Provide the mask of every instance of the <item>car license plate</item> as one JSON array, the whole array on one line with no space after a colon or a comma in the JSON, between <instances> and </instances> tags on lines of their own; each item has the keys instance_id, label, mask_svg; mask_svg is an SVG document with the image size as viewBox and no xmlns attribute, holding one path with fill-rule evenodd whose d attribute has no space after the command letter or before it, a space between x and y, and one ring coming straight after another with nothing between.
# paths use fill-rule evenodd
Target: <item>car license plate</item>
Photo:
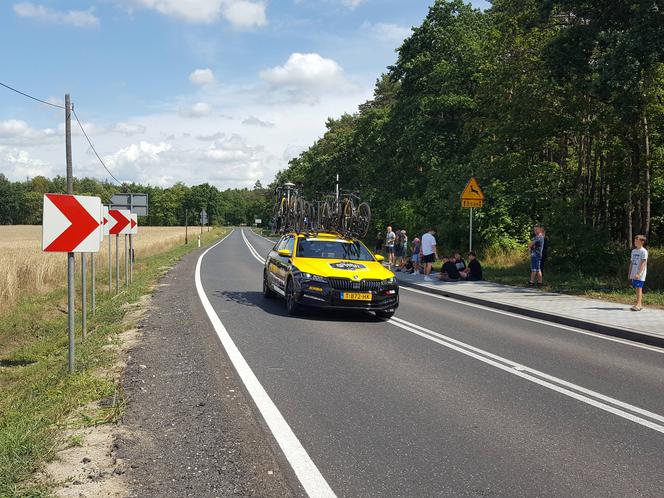
<instances>
[{"instance_id":1,"label":"car license plate","mask_svg":"<svg viewBox=\"0 0 664 498\"><path fill-rule=\"evenodd\" d=\"M342 300L365 301L372 301L372 293L358 293L348 292L344 292L340 294Z\"/></svg>"}]
</instances>

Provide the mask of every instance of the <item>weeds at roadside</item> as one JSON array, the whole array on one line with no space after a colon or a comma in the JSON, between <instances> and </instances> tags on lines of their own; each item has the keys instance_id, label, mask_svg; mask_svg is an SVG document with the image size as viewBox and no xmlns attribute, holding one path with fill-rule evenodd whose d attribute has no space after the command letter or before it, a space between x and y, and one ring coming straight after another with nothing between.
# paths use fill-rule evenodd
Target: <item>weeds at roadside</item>
<instances>
[{"instance_id":1,"label":"weeds at roadside","mask_svg":"<svg viewBox=\"0 0 664 498\"><path fill-rule=\"evenodd\" d=\"M76 372L70 376L67 372L67 316L58 310L66 298L64 289L25 297L15 308L0 315L0 393L0 497L46 496L50 492L43 484L30 483L30 479L46 461L52 459L61 443L84 444L84 440L61 441L60 431L70 423L72 414L80 410L79 428L119 422L126 404L117 377L99 374L113 366L118 349L103 347L109 344L117 344L118 336L128 326L122 321L128 309L120 303L134 303L153 288L156 280L182 256L195 247L191 245L176 247L166 252L137 261L133 283L117 298L100 290L103 286L99 284L97 315L88 317L91 333L84 342L81 338L81 330L77 330L76 353ZM100 400L111 400L107 404L91 410L87 408ZM208 240L219 237L220 231L209 233ZM80 312L75 322L80 326Z\"/></svg>"}]
</instances>

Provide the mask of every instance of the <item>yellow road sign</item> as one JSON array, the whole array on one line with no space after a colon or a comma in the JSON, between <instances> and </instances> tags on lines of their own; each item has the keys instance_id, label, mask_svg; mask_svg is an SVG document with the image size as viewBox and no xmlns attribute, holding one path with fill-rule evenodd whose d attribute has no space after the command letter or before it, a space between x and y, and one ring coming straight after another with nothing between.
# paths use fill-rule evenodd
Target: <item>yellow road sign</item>
<instances>
[{"instance_id":1,"label":"yellow road sign","mask_svg":"<svg viewBox=\"0 0 664 498\"><path fill-rule=\"evenodd\" d=\"M484 201L485 197L484 194L475 177L471 177L464 190L461 196L462 201L465 200L479 200Z\"/></svg>"},{"instance_id":2,"label":"yellow road sign","mask_svg":"<svg viewBox=\"0 0 664 498\"><path fill-rule=\"evenodd\" d=\"M462 199L461 204L462 202L462 208L482 208L483 206L484 201L481 199Z\"/></svg>"}]
</instances>

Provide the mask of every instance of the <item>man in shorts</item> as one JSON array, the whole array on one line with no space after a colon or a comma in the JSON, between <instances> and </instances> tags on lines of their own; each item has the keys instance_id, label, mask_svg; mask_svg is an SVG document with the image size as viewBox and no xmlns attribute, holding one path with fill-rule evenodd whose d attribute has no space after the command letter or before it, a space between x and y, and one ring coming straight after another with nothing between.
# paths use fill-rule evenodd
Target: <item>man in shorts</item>
<instances>
[{"instance_id":1,"label":"man in shorts","mask_svg":"<svg viewBox=\"0 0 664 498\"><path fill-rule=\"evenodd\" d=\"M531 263L531 275L529 284L530 288L535 286L535 278L537 278L537 283L540 288L542 285L542 277L541 264L544 247L544 237L542 229L540 226L535 226L534 231L535 237L529 246Z\"/></svg>"},{"instance_id":2,"label":"man in shorts","mask_svg":"<svg viewBox=\"0 0 664 498\"><path fill-rule=\"evenodd\" d=\"M424 272L424 280L430 282L434 281L430 276L432 265L437 259L437 249L435 236L436 232L435 228L431 228L428 232L423 235L421 241L421 247L422 261Z\"/></svg>"},{"instance_id":3,"label":"man in shorts","mask_svg":"<svg viewBox=\"0 0 664 498\"><path fill-rule=\"evenodd\" d=\"M396 235L393 230L391 226L388 226L385 241L385 247L387 252L388 258L388 262L390 267L395 264L395 249Z\"/></svg>"},{"instance_id":4,"label":"man in shorts","mask_svg":"<svg viewBox=\"0 0 664 498\"><path fill-rule=\"evenodd\" d=\"M628 277L632 286L635 290L636 296L636 304L630 309L633 311L642 311L642 303L643 289L646 281L648 253L644 246L648 239L643 235L637 235L634 239L634 248L631 253Z\"/></svg>"}]
</instances>

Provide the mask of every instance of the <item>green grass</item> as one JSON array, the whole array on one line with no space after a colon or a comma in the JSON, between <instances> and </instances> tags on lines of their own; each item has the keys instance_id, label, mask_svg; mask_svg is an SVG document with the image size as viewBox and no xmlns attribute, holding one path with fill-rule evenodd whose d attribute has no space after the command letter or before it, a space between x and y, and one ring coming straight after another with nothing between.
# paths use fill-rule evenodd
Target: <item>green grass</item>
<instances>
[{"instance_id":1,"label":"green grass","mask_svg":"<svg viewBox=\"0 0 664 498\"><path fill-rule=\"evenodd\" d=\"M125 312L121 305L138 301L141 296L150 292L158 278L183 255L195 248L195 243L187 246L178 246L164 253L137 261L132 284L117 297L102 291L104 285L98 285L97 313L95 317L88 316L88 339L82 340L80 328L80 312L77 313L76 372L70 375L67 371L67 315L61 311L66 308L66 290L62 289L46 295L27 296L13 309L0 316L0 471L0 497L29 496L49 496L49 489L43 485L30 483L30 479L46 461L52 459L61 440L61 430L71 422L72 414L78 413L77 425L86 426L117 421L123 406L122 394L117 379L105 372L116 360L117 350L101 347L114 341L127 325L122 323ZM115 405L92 414L81 413L76 410L93 401L116 395L119 400ZM225 231L218 229L204 235L204 243L221 237ZM69 444L83 443L72 439Z\"/></svg>"}]
</instances>

